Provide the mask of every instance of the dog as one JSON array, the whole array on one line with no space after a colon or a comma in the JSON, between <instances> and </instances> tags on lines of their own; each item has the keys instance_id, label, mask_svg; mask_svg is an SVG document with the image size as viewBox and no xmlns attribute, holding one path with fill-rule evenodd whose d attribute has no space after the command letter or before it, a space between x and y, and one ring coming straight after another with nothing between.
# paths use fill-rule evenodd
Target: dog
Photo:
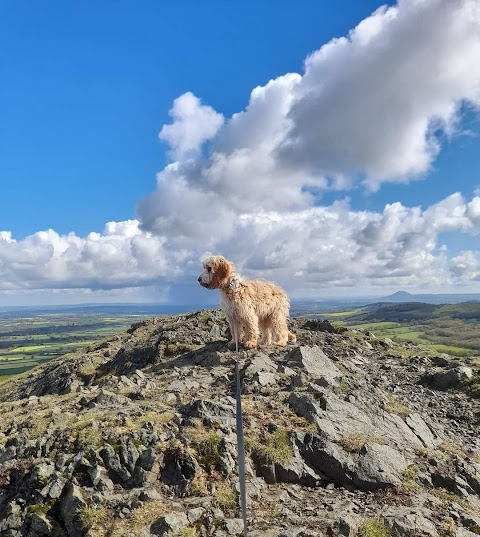
<instances>
[{"instance_id":1,"label":"dog","mask_svg":"<svg viewBox=\"0 0 480 537\"><path fill-rule=\"evenodd\" d=\"M204 271L198 279L199 284L208 289L220 289L221 295L221 308L226 316L232 337L228 347L235 348L235 329L239 340L246 349L252 349L258 346L259 331L262 332L262 345L270 345L285 346L289 341L296 342L296 336L288 330L287 321L290 303L287 294L281 288L270 282L262 280L248 280L241 277L237 272L233 264L221 256L216 255L206 258L203 262Z\"/></svg>"}]
</instances>

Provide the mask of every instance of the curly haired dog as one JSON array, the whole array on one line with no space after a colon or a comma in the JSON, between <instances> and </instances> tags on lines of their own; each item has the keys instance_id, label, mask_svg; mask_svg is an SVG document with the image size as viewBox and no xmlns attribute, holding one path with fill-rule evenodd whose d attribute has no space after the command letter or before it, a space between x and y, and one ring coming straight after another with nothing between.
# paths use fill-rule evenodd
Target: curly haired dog
<instances>
[{"instance_id":1,"label":"curly haired dog","mask_svg":"<svg viewBox=\"0 0 480 537\"><path fill-rule=\"evenodd\" d=\"M229 346L235 347L234 335L235 319L239 343L243 342L245 348L250 349L257 347L260 328L262 334L262 344L284 346L290 341L296 341L296 336L288 330L287 319L289 312L289 300L287 295L282 289L270 282L261 280L247 280L240 277L233 264L228 261L222 256L210 256L203 261L204 271L197 280L201 285L209 289L221 289L221 307L227 318L232 336Z\"/></svg>"}]
</instances>

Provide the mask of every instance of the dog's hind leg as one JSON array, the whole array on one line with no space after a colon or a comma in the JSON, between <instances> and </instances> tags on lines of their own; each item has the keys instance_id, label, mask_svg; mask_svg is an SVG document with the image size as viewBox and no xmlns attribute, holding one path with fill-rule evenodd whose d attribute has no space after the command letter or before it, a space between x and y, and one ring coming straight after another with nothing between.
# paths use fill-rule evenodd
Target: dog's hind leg
<instances>
[{"instance_id":1,"label":"dog's hind leg","mask_svg":"<svg viewBox=\"0 0 480 537\"><path fill-rule=\"evenodd\" d=\"M274 333L274 337L273 344L279 346L286 346L289 339L289 333L286 321L285 315L281 312L273 312L271 319L271 328Z\"/></svg>"},{"instance_id":2,"label":"dog's hind leg","mask_svg":"<svg viewBox=\"0 0 480 537\"><path fill-rule=\"evenodd\" d=\"M271 317L266 317L262 319L259 322L260 329L262 333L262 337L261 344L266 345L271 345L272 343Z\"/></svg>"},{"instance_id":3,"label":"dog's hind leg","mask_svg":"<svg viewBox=\"0 0 480 537\"><path fill-rule=\"evenodd\" d=\"M254 313L251 314L245 317L241 320L244 330L244 339L245 337L244 346L247 349L251 349L256 347L258 342L259 333L258 324L258 319Z\"/></svg>"}]
</instances>

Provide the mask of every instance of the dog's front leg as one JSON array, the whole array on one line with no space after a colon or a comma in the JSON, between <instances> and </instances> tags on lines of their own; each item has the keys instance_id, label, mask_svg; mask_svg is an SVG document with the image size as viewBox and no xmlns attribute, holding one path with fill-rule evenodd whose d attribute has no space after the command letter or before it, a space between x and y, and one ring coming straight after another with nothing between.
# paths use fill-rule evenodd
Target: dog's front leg
<instances>
[{"instance_id":1,"label":"dog's front leg","mask_svg":"<svg viewBox=\"0 0 480 537\"><path fill-rule=\"evenodd\" d=\"M240 336L239 323L235 322L234 318L228 315L226 317L228 322L232 339L230 340L228 344L228 348L232 350L236 348L235 333L235 329L237 332L238 341L239 343L241 339Z\"/></svg>"},{"instance_id":2,"label":"dog's front leg","mask_svg":"<svg viewBox=\"0 0 480 537\"><path fill-rule=\"evenodd\" d=\"M244 335L245 340L244 345L246 349L252 349L257 347L258 340L259 334L258 323L258 319L253 315L241 320L243 321Z\"/></svg>"}]
</instances>

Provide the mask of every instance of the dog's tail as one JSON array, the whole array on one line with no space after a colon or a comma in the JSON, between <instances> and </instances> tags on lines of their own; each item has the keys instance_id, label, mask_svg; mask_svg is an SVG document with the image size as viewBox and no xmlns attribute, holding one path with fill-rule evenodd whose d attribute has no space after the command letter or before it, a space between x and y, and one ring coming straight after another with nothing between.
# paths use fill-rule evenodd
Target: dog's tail
<instances>
[{"instance_id":1,"label":"dog's tail","mask_svg":"<svg viewBox=\"0 0 480 537\"><path fill-rule=\"evenodd\" d=\"M288 341L291 342L296 342L296 335L289 331L288 334Z\"/></svg>"}]
</instances>

